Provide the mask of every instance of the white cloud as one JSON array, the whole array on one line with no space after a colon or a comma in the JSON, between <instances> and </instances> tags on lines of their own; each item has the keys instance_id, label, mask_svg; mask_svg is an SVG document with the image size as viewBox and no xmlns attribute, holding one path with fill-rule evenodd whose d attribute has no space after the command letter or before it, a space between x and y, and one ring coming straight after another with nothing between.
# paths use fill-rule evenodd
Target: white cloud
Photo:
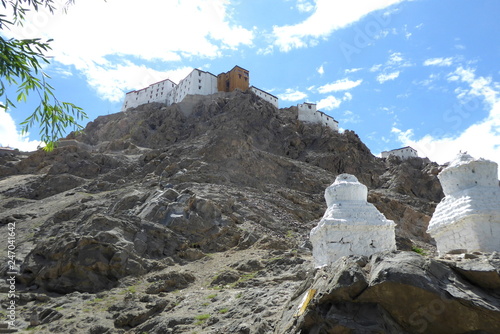
<instances>
[{"instance_id":1,"label":"white cloud","mask_svg":"<svg viewBox=\"0 0 500 334\"><path fill-rule=\"evenodd\" d=\"M355 124L361 122L361 119L359 115L352 112L353 111L346 110L348 111L344 111L343 116L344 117L340 120L342 124L351 123Z\"/></svg>"},{"instance_id":2,"label":"white cloud","mask_svg":"<svg viewBox=\"0 0 500 334\"><path fill-rule=\"evenodd\" d=\"M362 83L363 80L358 80L354 81L347 79L349 78L346 78L342 79L326 85L318 87L318 92L322 94L333 92L348 90L354 88L358 86Z\"/></svg>"},{"instance_id":3,"label":"white cloud","mask_svg":"<svg viewBox=\"0 0 500 334\"><path fill-rule=\"evenodd\" d=\"M394 72L386 74L384 73L378 75L377 77L377 81L382 84L383 83L387 81L394 80L400 75L400 71L396 71Z\"/></svg>"},{"instance_id":4,"label":"white cloud","mask_svg":"<svg viewBox=\"0 0 500 334\"><path fill-rule=\"evenodd\" d=\"M297 9L301 12L311 12L314 8L314 3L313 5L310 1L304 0L298 0L297 3Z\"/></svg>"},{"instance_id":5,"label":"white cloud","mask_svg":"<svg viewBox=\"0 0 500 334\"><path fill-rule=\"evenodd\" d=\"M0 146L16 148L22 151L32 151L36 150L38 146L42 142L38 141L33 141L29 139L28 134L22 135L21 132L17 129L16 124L11 115L2 108L0 108Z\"/></svg>"},{"instance_id":6,"label":"white cloud","mask_svg":"<svg viewBox=\"0 0 500 334\"><path fill-rule=\"evenodd\" d=\"M346 69L345 72L347 74L354 73L362 70L362 68L353 68L351 69Z\"/></svg>"},{"instance_id":7,"label":"white cloud","mask_svg":"<svg viewBox=\"0 0 500 334\"><path fill-rule=\"evenodd\" d=\"M460 67L455 70L454 75L459 82L465 83L469 86L467 91L461 90L458 97L461 103L466 103L466 99L479 99L485 102L489 109L488 116L482 120L476 123L471 125L461 133L454 136L436 137L431 134L415 140L413 130L409 129L404 131L397 128L393 128L393 132L403 144L411 146L418 150L421 156L426 156L432 160L442 164L451 160L461 151L466 151L476 158L484 158L492 160L500 164L500 86L496 83L492 82L491 78L477 77L472 69L467 69ZM463 109L453 115L447 115L451 122L463 122L465 115ZM435 129L437 134L446 131L439 129Z\"/></svg>"},{"instance_id":8,"label":"white cloud","mask_svg":"<svg viewBox=\"0 0 500 334\"><path fill-rule=\"evenodd\" d=\"M392 65L396 65L402 62L403 60L402 54L399 52L394 52L389 56L389 60L388 60L387 64Z\"/></svg>"},{"instance_id":9,"label":"white cloud","mask_svg":"<svg viewBox=\"0 0 500 334\"><path fill-rule=\"evenodd\" d=\"M118 102L122 100L124 95L123 91L128 91L138 89L149 86L151 84L168 78L176 83L188 75L193 69L189 67L183 67L175 70L167 71L159 71L153 70L143 65L138 66L130 62L125 62L122 64L113 64L109 63L99 66L95 65L91 65L87 68L83 70L88 79L89 84L96 89L99 96L113 102Z\"/></svg>"},{"instance_id":10,"label":"white cloud","mask_svg":"<svg viewBox=\"0 0 500 334\"><path fill-rule=\"evenodd\" d=\"M425 66L440 66L442 67L447 66L451 66L453 63L453 58L451 57L447 57L449 58L433 58L425 60L423 64Z\"/></svg>"},{"instance_id":11,"label":"white cloud","mask_svg":"<svg viewBox=\"0 0 500 334\"><path fill-rule=\"evenodd\" d=\"M324 72L324 68L322 64L317 70L317 72L321 75L322 75L326 72Z\"/></svg>"},{"instance_id":12,"label":"white cloud","mask_svg":"<svg viewBox=\"0 0 500 334\"><path fill-rule=\"evenodd\" d=\"M289 89L291 88L287 89L286 89L285 93L281 94L278 95L279 99L286 101L292 101L292 102L296 101L303 100L306 98L307 98L307 94L303 92L293 89Z\"/></svg>"},{"instance_id":13,"label":"white cloud","mask_svg":"<svg viewBox=\"0 0 500 334\"><path fill-rule=\"evenodd\" d=\"M374 11L381 10L404 0L357 0L345 1L315 0L315 11L304 21L293 25L277 26L273 26L273 33L275 37L275 44L282 51L290 51L291 49L309 46L314 43L319 39L328 37L334 31L345 27L359 20L366 15Z\"/></svg>"},{"instance_id":14,"label":"white cloud","mask_svg":"<svg viewBox=\"0 0 500 334\"><path fill-rule=\"evenodd\" d=\"M232 23L229 8L230 2L226 0L192 0L188 1L166 0L144 0L140 3L133 0L88 0L76 1L74 5L70 6L67 15L59 11L52 15L42 8L38 11L28 12L25 27L16 27L9 33L18 38L27 38L40 37L53 39L51 55L55 61L65 65L74 65L78 71L84 72L91 86L99 90L112 90L112 87L103 88L106 82L101 81L104 72L109 71L116 74L120 65L111 67L107 60L112 59L115 64L127 60L168 61L178 61L186 58L197 57L215 58L221 56L224 50L235 50L244 45L253 45L254 31ZM55 0L64 6L65 0ZM126 89L126 86L119 86L115 89ZM114 84L118 81L110 80L106 81ZM103 95L114 97L115 93Z\"/></svg>"},{"instance_id":15,"label":"white cloud","mask_svg":"<svg viewBox=\"0 0 500 334\"><path fill-rule=\"evenodd\" d=\"M317 102L317 106L318 110L332 110L338 108L342 102L342 100L331 95Z\"/></svg>"},{"instance_id":16,"label":"white cloud","mask_svg":"<svg viewBox=\"0 0 500 334\"><path fill-rule=\"evenodd\" d=\"M381 84L387 81L396 80L394 79L398 78L403 68L414 66L410 61L406 60L400 52L392 52L389 56L388 60L383 64L377 64L372 66L369 70L371 72L382 72L376 76L376 80Z\"/></svg>"}]
</instances>

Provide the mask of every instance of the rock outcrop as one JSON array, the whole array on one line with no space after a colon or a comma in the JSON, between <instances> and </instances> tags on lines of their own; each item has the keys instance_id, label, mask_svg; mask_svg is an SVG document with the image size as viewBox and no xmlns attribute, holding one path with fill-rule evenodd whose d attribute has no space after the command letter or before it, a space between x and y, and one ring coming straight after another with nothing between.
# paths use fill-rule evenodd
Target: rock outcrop
<instances>
[{"instance_id":1,"label":"rock outcrop","mask_svg":"<svg viewBox=\"0 0 500 334\"><path fill-rule=\"evenodd\" d=\"M396 158L380 159L374 156L353 131L338 133L326 127L298 122L296 108L277 109L249 92L234 92L225 95L207 96L191 106L150 104L125 112L100 117L88 124L83 132L69 135L65 143L50 153L40 151L0 157L0 233L7 235L9 226L15 225L17 286L18 295L16 328L25 329L29 327L37 333L272 333L277 327L284 306L314 271L309 233L325 213L326 205L321 194L339 174L350 173L368 187L368 200L395 224L398 249L424 248L431 255L435 246L426 231L428 222L442 193L437 177L440 166L427 160L415 158L402 161ZM481 273L474 264L473 271L463 268L463 276L487 286L496 286L493 268ZM9 271L7 247L0 250L3 261L0 270L3 275ZM0 285L2 307L7 307L9 286Z\"/></svg>"},{"instance_id":2,"label":"rock outcrop","mask_svg":"<svg viewBox=\"0 0 500 334\"><path fill-rule=\"evenodd\" d=\"M477 255L475 259L456 262L426 258L413 252L377 253L371 257L357 256L344 257L330 265L319 269L305 280L303 284L296 292L292 300L284 309L281 321L274 333L395 333L500 333L500 301L498 297L499 289L500 257L498 253ZM309 294L313 296L308 304L304 305L304 295ZM492 282L486 286L487 276L491 274Z\"/></svg>"}]
</instances>

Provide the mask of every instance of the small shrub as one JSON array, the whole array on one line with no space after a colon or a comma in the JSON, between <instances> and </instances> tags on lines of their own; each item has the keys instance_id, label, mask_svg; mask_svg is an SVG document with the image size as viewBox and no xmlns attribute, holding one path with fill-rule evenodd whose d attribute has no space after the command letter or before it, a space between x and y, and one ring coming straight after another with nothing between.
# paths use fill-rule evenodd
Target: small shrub
<instances>
[{"instance_id":1,"label":"small shrub","mask_svg":"<svg viewBox=\"0 0 500 334\"><path fill-rule=\"evenodd\" d=\"M414 246L412 246L412 251L413 251L421 255L425 255L427 254L424 249Z\"/></svg>"},{"instance_id":2,"label":"small shrub","mask_svg":"<svg viewBox=\"0 0 500 334\"><path fill-rule=\"evenodd\" d=\"M197 325L200 325L204 323L204 321L206 321L209 317L210 319L210 314L201 314L203 315L199 315L195 317L195 320L198 320L193 324Z\"/></svg>"},{"instance_id":3,"label":"small shrub","mask_svg":"<svg viewBox=\"0 0 500 334\"><path fill-rule=\"evenodd\" d=\"M203 315L199 315L194 318L197 320L203 321L208 319L209 317L210 319L210 314L201 314Z\"/></svg>"}]
</instances>

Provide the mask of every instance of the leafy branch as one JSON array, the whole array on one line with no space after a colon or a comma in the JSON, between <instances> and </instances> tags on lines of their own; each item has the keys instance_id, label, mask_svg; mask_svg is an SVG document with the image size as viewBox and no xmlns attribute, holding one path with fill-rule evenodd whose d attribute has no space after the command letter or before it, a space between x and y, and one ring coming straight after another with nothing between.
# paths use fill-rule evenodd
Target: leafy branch
<instances>
[{"instance_id":1,"label":"leafy branch","mask_svg":"<svg viewBox=\"0 0 500 334\"><path fill-rule=\"evenodd\" d=\"M0 108L8 109L16 107L15 103L7 96L6 91L7 86L17 86L16 102L26 102L30 94L34 94L39 97L40 102L31 115L22 123L22 133L26 134L35 124L40 124L40 139L46 143L45 150L49 151L54 148L56 140L64 135L65 128L72 126L76 131L83 128L76 121L85 119L87 116L83 109L69 102L62 102L57 99L54 93L54 88L46 81L51 78L43 70L43 66L50 63L45 54L52 49L49 44L51 40L44 42L39 39L6 39L0 36L0 96L5 98L4 105L0 104ZM5 15L0 15L0 29L8 28L11 24L22 24L30 6L35 10L44 5L52 14L55 8L52 0L0 0L3 8L12 7L12 22L7 20ZM23 8L22 4L29 5ZM73 2L68 0L67 4Z\"/></svg>"}]
</instances>

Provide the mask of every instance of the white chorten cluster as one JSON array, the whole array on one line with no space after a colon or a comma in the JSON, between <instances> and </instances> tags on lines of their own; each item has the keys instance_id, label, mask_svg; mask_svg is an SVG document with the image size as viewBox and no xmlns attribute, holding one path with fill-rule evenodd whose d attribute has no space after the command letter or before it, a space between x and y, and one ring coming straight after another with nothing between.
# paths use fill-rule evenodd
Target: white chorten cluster
<instances>
[{"instance_id":1,"label":"white chorten cluster","mask_svg":"<svg viewBox=\"0 0 500 334\"><path fill-rule=\"evenodd\" d=\"M363 255L368 256L378 252L396 249L395 238L395 225L393 221L387 219L377 210L373 204L367 202L367 187L359 182L355 176L348 174L341 174L336 179L334 183L325 190L325 199L328 207L323 217L317 226L310 232L310 239L312 243L314 260L317 267L323 266L331 263L343 256L352 255Z\"/></svg>"},{"instance_id":2,"label":"white chorten cluster","mask_svg":"<svg viewBox=\"0 0 500 334\"><path fill-rule=\"evenodd\" d=\"M498 165L492 161L481 159L475 160L469 154L461 153L448 167L442 170L438 177L441 183L445 196L438 205L429 224L427 232L436 240L437 248L440 255L444 254L453 250L462 249L469 252L478 251L489 252L500 251L500 190L498 178Z\"/></svg>"}]
</instances>

